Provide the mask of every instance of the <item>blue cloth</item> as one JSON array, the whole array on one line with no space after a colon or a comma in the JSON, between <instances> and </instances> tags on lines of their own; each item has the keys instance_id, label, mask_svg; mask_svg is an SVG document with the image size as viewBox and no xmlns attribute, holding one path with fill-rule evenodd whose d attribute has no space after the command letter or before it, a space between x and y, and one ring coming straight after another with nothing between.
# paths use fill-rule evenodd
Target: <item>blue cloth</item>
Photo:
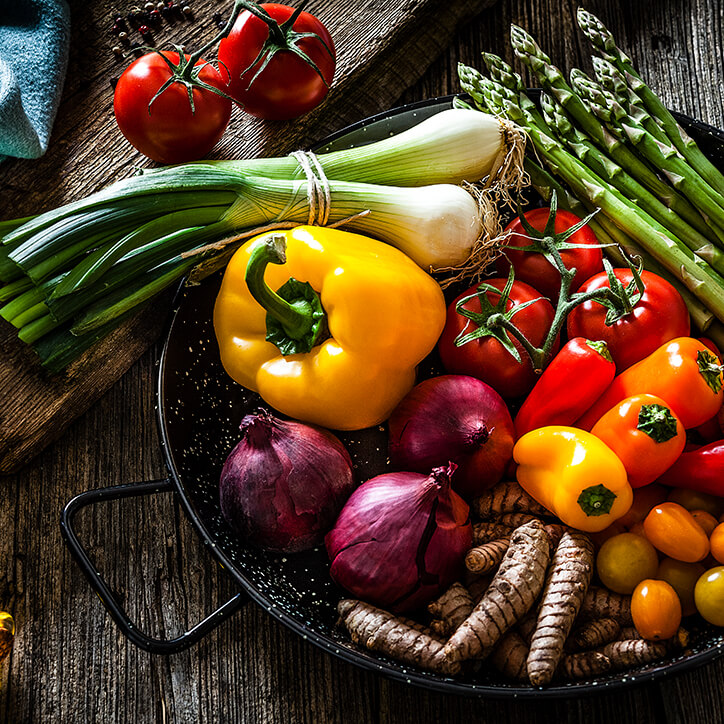
<instances>
[{"instance_id":1,"label":"blue cloth","mask_svg":"<svg viewBox=\"0 0 724 724\"><path fill-rule=\"evenodd\" d=\"M0 161L9 156L24 158L37 158L46 151L54 119L57 111L67 66L70 31L70 12L66 0L0 0Z\"/></svg>"}]
</instances>

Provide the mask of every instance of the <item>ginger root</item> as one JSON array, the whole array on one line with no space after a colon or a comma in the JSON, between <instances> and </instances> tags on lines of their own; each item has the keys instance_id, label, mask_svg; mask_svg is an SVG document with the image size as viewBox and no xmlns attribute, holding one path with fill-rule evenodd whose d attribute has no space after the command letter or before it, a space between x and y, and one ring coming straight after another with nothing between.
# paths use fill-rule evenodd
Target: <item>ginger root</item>
<instances>
[{"instance_id":1,"label":"ginger root","mask_svg":"<svg viewBox=\"0 0 724 724\"><path fill-rule=\"evenodd\" d=\"M563 653L564 645L584 598L593 573L594 555L593 543L588 536L580 532L565 532L554 553L543 593L536 626L531 642L527 665L528 674L532 685L541 686L550 683Z\"/></svg>"},{"instance_id":2,"label":"ginger root","mask_svg":"<svg viewBox=\"0 0 724 724\"><path fill-rule=\"evenodd\" d=\"M473 509L481 519L485 519L502 513L517 512L529 513L535 515L551 515L548 511L527 493L517 482L501 481L473 501Z\"/></svg>"},{"instance_id":3,"label":"ginger root","mask_svg":"<svg viewBox=\"0 0 724 724\"><path fill-rule=\"evenodd\" d=\"M523 512L510 512L499 515L495 518L495 522L515 528L538 518L538 516Z\"/></svg>"},{"instance_id":4,"label":"ginger root","mask_svg":"<svg viewBox=\"0 0 724 724\"><path fill-rule=\"evenodd\" d=\"M456 629L472 612L474 605L470 592L460 583L455 583L437 599L428 605L428 611L434 618L431 627L435 634L446 636Z\"/></svg>"},{"instance_id":5,"label":"ginger root","mask_svg":"<svg viewBox=\"0 0 724 724\"><path fill-rule=\"evenodd\" d=\"M487 655L500 637L531 609L543 586L547 566L550 558L548 537L540 521L533 521L516 529L511 536L511 544L491 584L468 618L455 631L445 646L443 655L452 663Z\"/></svg>"},{"instance_id":6,"label":"ginger root","mask_svg":"<svg viewBox=\"0 0 724 724\"><path fill-rule=\"evenodd\" d=\"M339 602L337 609L343 623L349 632L352 641L374 651L385 654L396 660L434 672L444 674L456 674L460 669L460 664L447 660L443 655L443 644L439 641L413 627L390 613L358 600L344 599Z\"/></svg>"},{"instance_id":7,"label":"ginger root","mask_svg":"<svg viewBox=\"0 0 724 724\"><path fill-rule=\"evenodd\" d=\"M510 544L510 535L508 535L473 548L466 554L465 563L466 568L471 572L483 574L491 571L500 564Z\"/></svg>"},{"instance_id":8,"label":"ginger root","mask_svg":"<svg viewBox=\"0 0 724 724\"><path fill-rule=\"evenodd\" d=\"M663 643L667 647L667 651L674 651L686 649L690 641L690 635L689 631L682 627L679 628L672 638L659 641L659 643ZM635 626L622 628L619 633L618 640L637 640L642 638Z\"/></svg>"}]
</instances>

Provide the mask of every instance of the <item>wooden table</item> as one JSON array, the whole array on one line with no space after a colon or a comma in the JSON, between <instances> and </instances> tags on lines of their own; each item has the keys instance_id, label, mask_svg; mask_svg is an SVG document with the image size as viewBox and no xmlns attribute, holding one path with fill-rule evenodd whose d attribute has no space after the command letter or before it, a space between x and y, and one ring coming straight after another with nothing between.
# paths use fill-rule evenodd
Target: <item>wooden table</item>
<instances>
[{"instance_id":1,"label":"wooden table","mask_svg":"<svg viewBox=\"0 0 724 724\"><path fill-rule=\"evenodd\" d=\"M19 627L11 659L0 667L0 722L188 722L201 721L248 722L563 722L724 722L724 658L699 670L649 685L578 700L530 703L452 698L390 682L332 658L290 632L251 603L193 649L166 658L150 656L123 640L62 544L57 518L64 503L73 495L88 488L163 477L164 471L155 421L154 387L159 348L158 343L94 406L56 442L17 475L3 478L0 516L0 606L14 613ZM79 517L85 543L134 618L150 633L170 637L185 630L234 593L234 585L207 554L170 494L152 499L109 504ZM646 3L592 0L586 6L610 25L645 77L670 106L719 126L724 125L724 25L718 0L650 0ZM574 4L563 0L503 0L463 27L428 72L398 100L405 102L456 91L455 63L479 64L479 51L488 49L512 59L506 31L512 21L530 30L558 63L567 67L587 63L588 45L574 30ZM91 54L71 67L82 76L71 80L74 95L94 92ZM74 42L107 43L103 23L86 25L86 38L74 33ZM11 175L0 165L0 194L19 192ZM100 108L112 125L108 95L99 98ZM85 147L78 161L97 163ZM333 8L330 0L314 6Z\"/></svg>"}]
</instances>

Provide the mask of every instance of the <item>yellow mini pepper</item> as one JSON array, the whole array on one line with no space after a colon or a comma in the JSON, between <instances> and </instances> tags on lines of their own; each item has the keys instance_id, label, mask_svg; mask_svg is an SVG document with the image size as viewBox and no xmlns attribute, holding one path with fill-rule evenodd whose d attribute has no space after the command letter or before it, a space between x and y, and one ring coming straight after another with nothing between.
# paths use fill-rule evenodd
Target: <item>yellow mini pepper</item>
<instances>
[{"instance_id":1,"label":"yellow mini pepper","mask_svg":"<svg viewBox=\"0 0 724 724\"><path fill-rule=\"evenodd\" d=\"M360 235L330 228L303 226L289 231L256 237L240 248L229 262L215 306L214 325L224 368L236 382L259 393L268 404L292 417L335 429L354 430L382 423L414 384L416 365L433 349L445 323L446 306L440 286L407 256L394 247Z\"/></svg>"},{"instance_id":2,"label":"yellow mini pepper","mask_svg":"<svg viewBox=\"0 0 724 724\"><path fill-rule=\"evenodd\" d=\"M514 459L518 463L517 476L519 483L527 492L566 524L584 531L595 532L602 530L626 513L632 505L633 495L624 466L615 453L602 441L588 432L575 428L560 426L547 426L528 432L519 439L513 450Z\"/></svg>"}]
</instances>

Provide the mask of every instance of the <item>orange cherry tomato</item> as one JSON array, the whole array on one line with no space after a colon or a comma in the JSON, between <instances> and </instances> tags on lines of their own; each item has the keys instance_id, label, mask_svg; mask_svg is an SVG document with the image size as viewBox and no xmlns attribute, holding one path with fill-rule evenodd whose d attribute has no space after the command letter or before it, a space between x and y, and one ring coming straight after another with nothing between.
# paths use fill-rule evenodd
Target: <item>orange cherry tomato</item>
<instances>
[{"instance_id":1,"label":"orange cherry tomato","mask_svg":"<svg viewBox=\"0 0 724 724\"><path fill-rule=\"evenodd\" d=\"M659 550L666 555L681 561L690 562L696 562L704 559L709 552L709 541L704 531L689 511L676 503L666 502L655 507L648 515L644 521L644 531L648 540Z\"/></svg>"},{"instance_id":2,"label":"orange cherry tomato","mask_svg":"<svg viewBox=\"0 0 724 724\"><path fill-rule=\"evenodd\" d=\"M694 597L694 589L697 581L707 568L700 563L687 563L666 557L662 560L659 566L656 578L667 582L673 587L679 597L681 603L683 616L688 616L697 613Z\"/></svg>"},{"instance_id":3,"label":"orange cherry tomato","mask_svg":"<svg viewBox=\"0 0 724 724\"><path fill-rule=\"evenodd\" d=\"M704 510L715 516L724 515L724 498L709 494L683 488L674 488L668 496L668 501L677 503L688 510Z\"/></svg>"},{"instance_id":4,"label":"orange cherry tomato","mask_svg":"<svg viewBox=\"0 0 724 724\"><path fill-rule=\"evenodd\" d=\"M715 527L710 537L710 542L711 554L718 563L724 564L724 521Z\"/></svg>"},{"instance_id":5,"label":"orange cherry tomato","mask_svg":"<svg viewBox=\"0 0 724 724\"><path fill-rule=\"evenodd\" d=\"M633 502L631 507L627 513L616 521L627 529L636 523L643 521L654 506L666 500L669 493L669 489L661 485L653 483L640 488L636 488L633 492Z\"/></svg>"},{"instance_id":6,"label":"orange cherry tomato","mask_svg":"<svg viewBox=\"0 0 724 724\"><path fill-rule=\"evenodd\" d=\"M651 394L637 394L624 399L604 414L590 431L609 446L621 460L626 470L632 488L642 487L652 482L672 466L683 451L686 441L686 434L682 424L664 400Z\"/></svg>"},{"instance_id":7,"label":"orange cherry tomato","mask_svg":"<svg viewBox=\"0 0 724 724\"><path fill-rule=\"evenodd\" d=\"M653 640L659 640L671 638L677 631L680 625L682 616L682 610L679 597L673 587L665 581L648 579L639 583L632 594L631 605L631 613L634 624L638 632L644 639Z\"/></svg>"},{"instance_id":8,"label":"orange cherry tomato","mask_svg":"<svg viewBox=\"0 0 724 724\"><path fill-rule=\"evenodd\" d=\"M690 510L692 516L705 532L708 537L710 536L718 524L716 517L706 511L698 509L699 510Z\"/></svg>"}]
</instances>

